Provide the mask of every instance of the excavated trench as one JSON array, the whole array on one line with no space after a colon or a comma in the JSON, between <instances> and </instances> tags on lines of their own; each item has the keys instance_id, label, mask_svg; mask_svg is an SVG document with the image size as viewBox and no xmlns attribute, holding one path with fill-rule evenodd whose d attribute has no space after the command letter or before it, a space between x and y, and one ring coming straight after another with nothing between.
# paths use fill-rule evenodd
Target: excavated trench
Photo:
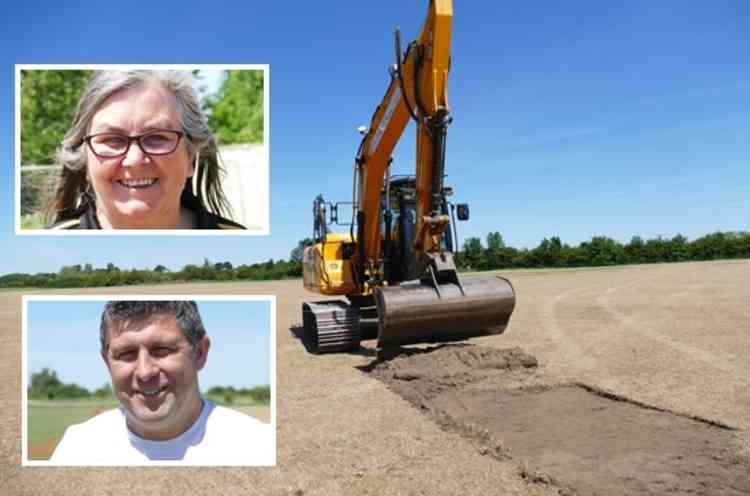
<instances>
[{"instance_id":1,"label":"excavated trench","mask_svg":"<svg viewBox=\"0 0 750 496\"><path fill-rule=\"evenodd\" d=\"M580 384L548 386L535 383L537 360L519 349L504 350L461 344L439 346L427 349L403 349L378 359L365 370L422 411L446 430L459 433L478 446L483 454L517 462L520 474L532 483L547 484L562 494L594 495L669 494L750 495L750 460L740 456L735 431L728 427L639 404Z\"/></svg>"}]
</instances>

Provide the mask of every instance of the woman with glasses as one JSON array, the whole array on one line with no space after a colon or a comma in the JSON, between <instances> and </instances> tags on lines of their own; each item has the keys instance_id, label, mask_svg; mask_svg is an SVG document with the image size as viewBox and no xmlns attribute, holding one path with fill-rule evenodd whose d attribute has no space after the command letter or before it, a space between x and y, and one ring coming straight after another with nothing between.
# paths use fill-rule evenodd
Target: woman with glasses
<instances>
[{"instance_id":1,"label":"woman with glasses","mask_svg":"<svg viewBox=\"0 0 750 496\"><path fill-rule=\"evenodd\" d=\"M62 171L51 207L54 218L52 229L243 229L241 225L224 218L229 207L220 184L220 167L215 139L208 127L189 74L182 71L132 70L128 71L98 71L94 73L80 99L71 129L66 134L56 156Z\"/></svg>"}]
</instances>

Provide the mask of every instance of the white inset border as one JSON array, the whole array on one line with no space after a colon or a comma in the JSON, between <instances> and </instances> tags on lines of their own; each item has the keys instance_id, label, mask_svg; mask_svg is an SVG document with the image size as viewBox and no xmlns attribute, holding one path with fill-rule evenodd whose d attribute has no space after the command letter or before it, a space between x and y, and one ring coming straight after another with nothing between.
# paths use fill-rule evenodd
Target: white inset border
<instances>
[{"instance_id":1,"label":"white inset border","mask_svg":"<svg viewBox=\"0 0 750 496\"><path fill-rule=\"evenodd\" d=\"M256 466L275 466L277 449L277 424L276 357L276 295L155 295L151 294L135 295L109 294L111 295L22 295L22 319L21 416L22 466L62 466L47 460L28 460L28 428L29 348L29 303L38 302L91 302L124 301L162 301L166 300L181 301L192 300L199 304L205 302L267 302L269 310L268 320L269 324L268 350L270 387L271 391L270 404L270 427L272 431L272 453L267 462ZM143 463L129 464L126 466L209 466L205 464L180 461L149 461ZM93 463L84 465L64 465L67 466L121 466L104 463ZM92 339L97 340L98 329L92 329ZM213 466L230 466L223 462ZM211 337L211 329L207 329L207 335ZM249 466L241 464L231 464L238 466Z\"/></svg>"},{"instance_id":2,"label":"white inset border","mask_svg":"<svg viewBox=\"0 0 750 496\"><path fill-rule=\"evenodd\" d=\"M140 235L203 236L229 236L270 235L270 107L270 64L15 64L15 128L14 132L15 144L15 213L14 222L16 235L69 236L86 236L113 235L117 236ZM191 71L195 70L216 71L230 71L259 70L263 71L263 105L264 119L263 142L260 154L262 158L252 182L257 182L257 189L252 190L252 197L258 211L254 213L255 221L244 230L229 229L225 230L201 230L197 229L179 230L158 229L106 230L71 230L21 229L21 71L64 70L174 70Z\"/></svg>"}]
</instances>

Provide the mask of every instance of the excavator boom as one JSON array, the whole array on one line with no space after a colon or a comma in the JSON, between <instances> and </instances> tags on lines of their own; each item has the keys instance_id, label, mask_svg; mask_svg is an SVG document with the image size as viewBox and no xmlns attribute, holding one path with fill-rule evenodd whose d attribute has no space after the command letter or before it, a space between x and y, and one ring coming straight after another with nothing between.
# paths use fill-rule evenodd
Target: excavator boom
<instances>
[{"instance_id":1,"label":"excavator boom","mask_svg":"<svg viewBox=\"0 0 750 496\"><path fill-rule=\"evenodd\" d=\"M444 134L449 112L447 93L447 83L450 61L450 46L453 11L451 0L431 0L427 17L415 42L410 45L401 61L401 53L396 53L399 62L393 72L390 83L381 103L377 108L368 131L363 140L357 160L360 183L358 205L363 220L359 234L362 247L361 255L365 260L374 261L380 257L380 221L379 208L384 182L384 175L390 162L392 152L402 135L411 116L417 121L417 145L416 186L417 232L422 231L423 218L435 209L435 202L440 200L442 185L444 150ZM420 241L422 249L428 251L437 248L434 240L426 238ZM436 160L441 161L436 170Z\"/></svg>"}]
</instances>

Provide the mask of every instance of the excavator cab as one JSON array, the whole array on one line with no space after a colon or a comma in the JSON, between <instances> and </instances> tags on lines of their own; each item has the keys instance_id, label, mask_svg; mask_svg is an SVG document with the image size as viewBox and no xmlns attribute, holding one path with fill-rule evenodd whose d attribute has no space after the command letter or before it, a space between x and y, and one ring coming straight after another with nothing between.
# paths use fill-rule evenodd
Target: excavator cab
<instances>
[{"instance_id":1,"label":"excavator cab","mask_svg":"<svg viewBox=\"0 0 750 496\"><path fill-rule=\"evenodd\" d=\"M383 220L381 230L384 234L382 246L386 269L386 279L391 285L405 280L417 278L417 257L414 252L413 248L416 235L417 224L416 220L417 210L415 192L415 176L395 176L389 180L389 187L382 193L382 202ZM441 249L453 253L456 237L455 224L451 223L449 227L450 231L447 236L443 236L441 240ZM453 206L448 200L453 191L449 188L445 188L440 210L441 214L448 215Z\"/></svg>"}]
</instances>

